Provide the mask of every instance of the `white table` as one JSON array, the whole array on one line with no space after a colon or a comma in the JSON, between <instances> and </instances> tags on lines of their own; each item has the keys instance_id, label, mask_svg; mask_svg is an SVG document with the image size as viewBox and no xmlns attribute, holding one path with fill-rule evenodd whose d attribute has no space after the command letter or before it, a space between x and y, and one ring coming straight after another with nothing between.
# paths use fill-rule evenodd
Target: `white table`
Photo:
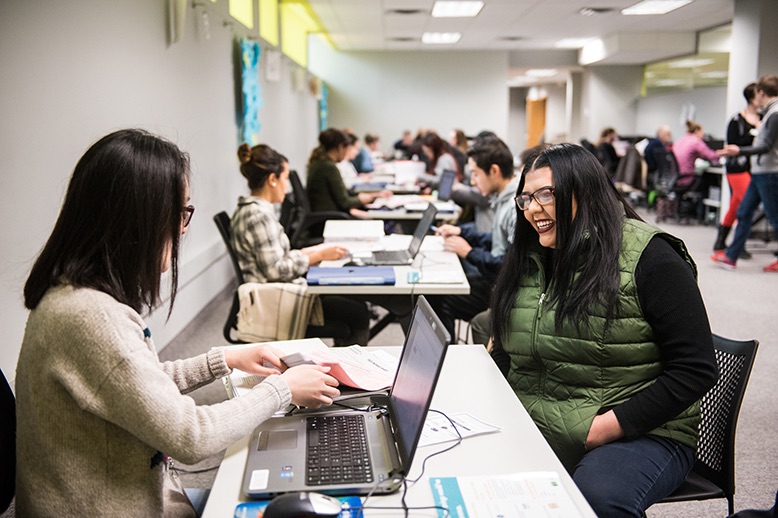
<instances>
[{"instance_id":1,"label":"white table","mask_svg":"<svg viewBox=\"0 0 778 518\"><path fill-rule=\"evenodd\" d=\"M465 295L470 293L470 288L459 259L454 253L443 250L443 239L439 236L426 236L419 252L411 266L394 266L396 281L395 285L338 285L308 286L309 293L325 294L360 295ZM362 250L376 249L395 250L406 248L410 242L411 236L407 235L394 234L377 241L352 241L326 242L340 245L356 253ZM346 261L340 261L326 261L320 264L324 267L341 267ZM422 282L412 283L410 278L414 273L418 273ZM432 278L440 280L446 279L448 282L430 282L425 279L425 274L427 279Z\"/></svg>"},{"instance_id":2,"label":"white table","mask_svg":"<svg viewBox=\"0 0 778 518\"><path fill-rule=\"evenodd\" d=\"M501 428L499 433L466 438L452 450L430 458L427 462L424 478L408 490L406 501L410 507L434 505L427 477L507 475L522 472L557 471L565 488L584 517L595 517L594 513L532 421L482 345L451 345L448 350L447 355L432 403L431 408L450 414L464 411L486 422ZM247 453L248 436L228 449L216 477L203 517L208 518L232 518L235 507L242 499L240 489ZM446 446L438 444L418 449L408 477L413 480L419 476L424 458ZM391 495L370 497L367 506L400 506L400 492ZM402 515L400 510L366 510L365 515L378 517ZM412 510L411 517L437 517L437 512L432 510ZM385 348L394 354L399 354L400 347Z\"/></svg>"}]
</instances>

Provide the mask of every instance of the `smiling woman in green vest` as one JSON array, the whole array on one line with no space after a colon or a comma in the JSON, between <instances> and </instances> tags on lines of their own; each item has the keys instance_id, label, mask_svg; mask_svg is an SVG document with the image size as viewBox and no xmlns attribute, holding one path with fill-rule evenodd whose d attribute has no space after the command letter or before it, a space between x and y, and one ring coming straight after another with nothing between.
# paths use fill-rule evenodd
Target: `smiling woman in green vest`
<instances>
[{"instance_id":1,"label":"smiling woman in green vest","mask_svg":"<svg viewBox=\"0 0 778 518\"><path fill-rule=\"evenodd\" d=\"M493 293L494 358L521 401L598 516L638 516L653 503L673 492L682 482L694 463L700 414L699 400L718 378L708 317L696 282L696 266L680 240L648 224L622 199L594 155L577 145L562 144L545 149L527 161L515 201L519 212L512 246L508 250Z\"/></svg>"}]
</instances>

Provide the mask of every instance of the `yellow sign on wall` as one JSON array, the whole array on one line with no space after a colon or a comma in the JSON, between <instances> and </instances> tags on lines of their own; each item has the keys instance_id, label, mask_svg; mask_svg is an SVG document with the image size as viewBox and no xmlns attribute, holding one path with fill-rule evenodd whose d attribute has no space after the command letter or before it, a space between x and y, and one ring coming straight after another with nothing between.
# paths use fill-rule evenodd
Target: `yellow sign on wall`
<instances>
[{"instance_id":1,"label":"yellow sign on wall","mask_svg":"<svg viewBox=\"0 0 778 518\"><path fill-rule=\"evenodd\" d=\"M278 0L259 0L259 32L261 37L273 46L278 46L279 42L278 4Z\"/></svg>"},{"instance_id":2,"label":"yellow sign on wall","mask_svg":"<svg viewBox=\"0 0 778 518\"><path fill-rule=\"evenodd\" d=\"M249 29L253 29L254 25L254 0L229 0L229 14L235 19Z\"/></svg>"}]
</instances>

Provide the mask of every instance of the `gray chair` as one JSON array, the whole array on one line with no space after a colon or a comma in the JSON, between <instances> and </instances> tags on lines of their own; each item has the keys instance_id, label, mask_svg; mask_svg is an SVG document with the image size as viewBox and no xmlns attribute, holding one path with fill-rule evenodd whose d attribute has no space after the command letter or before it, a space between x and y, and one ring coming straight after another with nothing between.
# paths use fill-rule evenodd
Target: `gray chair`
<instances>
[{"instance_id":1,"label":"gray chair","mask_svg":"<svg viewBox=\"0 0 778 518\"><path fill-rule=\"evenodd\" d=\"M10 505L15 494L16 452L16 421L15 398L14 394L1 369L0 372L0 498L0 514L4 513Z\"/></svg>"},{"instance_id":2,"label":"gray chair","mask_svg":"<svg viewBox=\"0 0 778 518\"><path fill-rule=\"evenodd\" d=\"M714 348L720 373L718 382L701 400L701 419L696 463L682 485L671 495L664 499L661 503L726 498L728 502L728 514L734 514L735 474L735 436L738 416L759 343L757 340L737 341L713 335Z\"/></svg>"}]
</instances>

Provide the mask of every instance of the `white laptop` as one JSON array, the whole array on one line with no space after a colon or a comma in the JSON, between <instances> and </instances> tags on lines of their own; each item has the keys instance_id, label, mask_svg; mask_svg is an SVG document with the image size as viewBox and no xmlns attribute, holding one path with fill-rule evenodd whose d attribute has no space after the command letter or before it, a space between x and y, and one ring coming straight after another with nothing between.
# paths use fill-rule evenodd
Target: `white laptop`
<instances>
[{"instance_id":1,"label":"white laptop","mask_svg":"<svg viewBox=\"0 0 778 518\"><path fill-rule=\"evenodd\" d=\"M449 338L442 324L425 299L419 296L391 391L385 408L362 411L331 407L324 411L311 411L267 420L252 433L241 491L249 498L268 498L281 493L306 490L336 495L386 494L397 490L410 469L444 359Z\"/></svg>"}]
</instances>

